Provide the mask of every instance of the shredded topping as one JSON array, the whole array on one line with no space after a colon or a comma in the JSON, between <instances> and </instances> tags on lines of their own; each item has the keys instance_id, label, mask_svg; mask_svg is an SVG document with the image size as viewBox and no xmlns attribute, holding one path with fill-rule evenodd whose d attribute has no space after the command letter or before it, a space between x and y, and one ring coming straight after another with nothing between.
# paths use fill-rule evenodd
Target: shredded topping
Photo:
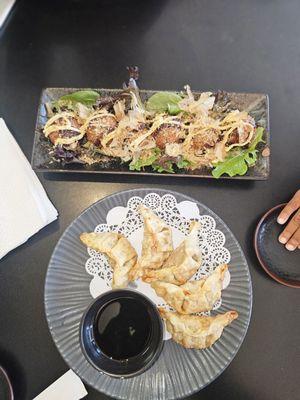
<instances>
[{"instance_id":1,"label":"shredded topping","mask_svg":"<svg viewBox=\"0 0 300 400\"><path fill-rule=\"evenodd\" d=\"M176 95L179 100L176 104L167 104L165 108L156 103L157 111L149 111L142 102L137 90L131 90L127 95L128 101L117 99L108 107L100 102L93 107L81 106L74 107L73 111L55 112L47 103L47 109L52 116L45 125L43 131L45 135L55 146L60 145L69 150L81 148L91 150L97 153L112 157L117 157L126 162L131 161L131 165L140 160L139 165L148 165L150 159L153 166L170 165L175 162L187 169L196 169L204 166L211 167L217 162L224 161L228 153L235 148L248 146L254 139L256 129L254 119L245 111L233 110L224 115L213 112L216 98L211 92L202 93L196 100L189 86L186 86L186 94L181 97ZM90 157L83 151L81 160L86 160ZM167 94L171 100L175 101L171 94Z\"/></svg>"}]
</instances>

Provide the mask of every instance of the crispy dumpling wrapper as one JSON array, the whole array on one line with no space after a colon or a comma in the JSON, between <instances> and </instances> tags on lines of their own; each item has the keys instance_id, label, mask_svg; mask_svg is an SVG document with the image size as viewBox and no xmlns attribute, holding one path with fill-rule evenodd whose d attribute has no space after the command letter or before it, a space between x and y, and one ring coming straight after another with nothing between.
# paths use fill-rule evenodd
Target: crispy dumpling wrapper
<instances>
[{"instance_id":1,"label":"crispy dumpling wrapper","mask_svg":"<svg viewBox=\"0 0 300 400\"><path fill-rule=\"evenodd\" d=\"M173 308L178 312L182 314L190 314L209 311L213 308L214 304L221 298L222 287L225 274L228 269L227 265L221 265L215 269L215 271L209 276L197 281L188 282L180 286L165 282L156 281L151 284L152 288L155 290L157 295L161 297Z\"/></svg>"},{"instance_id":2,"label":"crispy dumpling wrapper","mask_svg":"<svg viewBox=\"0 0 300 400\"><path fill-rule=\"evenodd\" d=\"M146 269L142 279L146 282L161 281L175 284L176 285L181 285L194 275L200 266L202 260L201 253L198 242L198 232L201 224L197 221L193 221L191 224L191 230L189 235L170 255L161 269L157 270Z\"/></svg>"},{"instance_id":3,"label":"crispy dumpling wrapper","mask_svg":"<svg viewBox=\"0 0 300 400\"><path fill-rule=\"evenodd\" d=\"M83 233L80 235L80 239L86 246L91 248L108 256L113 270L113 275L112 288L123 288L127 286L130 279L129 275L130 271L135 265L137 261L137 253L128 240L123 235L114 232L98 233L93 232L91 233Z\"/></svg>"},{"instance_id":4,"label":"crispy dumpling wrapper","mask_svg":"<svg viewBox=\"0 0 300 400\"><path fill-rule=\"evenodd\" d=\"M223 314L219 314L215 316L206 316L184 315L174 312L170 312L160 308L159 310L162 317L166 322L167 330L171 334L174 341L186 348L203 349L212 346L220 337L222 335L223 329L239 316L236 311L230 311Z\"/></svg>"},{"instance_id":5,"label":"crispy dumpling wrapper","mask_svg":"<svg viewBox=\"0 0 300 400\"><path fill-rule=\"evenodd\" d=\"M144 221L144 233L142 245L141 257L135 267L130 274L132 280L134 280L141 276L142 276L144 269L160 269L164 263L168 258L173 250L172 237L172 233L170 227L150 209L142 205L138 209L142 216Z\"/></svg>"}]
</instances>

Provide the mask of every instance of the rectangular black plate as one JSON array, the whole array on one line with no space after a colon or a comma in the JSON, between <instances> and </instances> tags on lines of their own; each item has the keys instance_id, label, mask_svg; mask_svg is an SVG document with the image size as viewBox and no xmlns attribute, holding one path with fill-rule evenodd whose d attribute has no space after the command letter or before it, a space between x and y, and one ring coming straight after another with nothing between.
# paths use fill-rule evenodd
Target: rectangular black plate
<instances>
[{"instance_id":1,"label":"rectangular black plate","mask_svg":"<svg viewBox=\"0 0 300 400\"><path fill-rule=\"evenodd\" d=\"M114 174L143 175L168 176L182 177L213 178L210 169L199 169L175 174L146 171L140 172L134 171L130 171L127 165L122 165L117 162L108 165L98 164L88 165L72 163L72 164L63 165L59 162L53 161L49 155L49 151L52 146L44 136L42 130L47 120L45 104L56 100L66 94L79 90L84 90L80 88L47 88L42 91L39 105L37 118L31 164L34 170L39 172L88 173L101 174L105 173ZM267 94L239 93L228 93L232 108L236 108L240 110L246 110L255 120L257 124L265 129L264 137L265 143L259 147L270 146L269 117L269 103ZM268 178L270 169L270 162L269 157L263 157L259 150L257 163L247 171L246 175L231 177L222 175L222 179L263 180ZM123 91L120 89L91 89L100 93L101 96L108 96ZM141 96L144 101L157 91L141 90ZM202 92L194 92L196 95Z\"/></svg>"}]
</instances>

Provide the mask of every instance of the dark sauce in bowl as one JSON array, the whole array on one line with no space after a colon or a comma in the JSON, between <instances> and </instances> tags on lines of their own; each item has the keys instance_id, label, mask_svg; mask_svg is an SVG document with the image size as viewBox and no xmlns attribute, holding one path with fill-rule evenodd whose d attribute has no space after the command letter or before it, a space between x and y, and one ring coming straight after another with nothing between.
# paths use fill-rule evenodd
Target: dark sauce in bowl
<instances>
[{"instance_id":1,"label":"dark sauce in bowl","mask_svg":"<svg viewBox=\"0 0 300 400\"><path fill-rule=\"evenodd\" d=\"M80 329L80 342L83 353L92 366L101 372L116 378L129 378L142 373L148 369L158 358L161 352L163 345L163 327L161 318L155 305L145 296L133 290L127 289L117 289L106 292L93 301L86 310L82 317Z\"/></svg>"},{"instance_id":2,"label":"dark sauce in bowl","mask_svg":"<svg viewBox=\"0 0 300 400\"><path fill-rule=\"evenodd\" d=\"M106 356L118 360L124 360L138 355L144 352L147 347L151 333L151 322L149 314L144 304L130 298L120 298L110 302L101 309L96 317L94 328L94 338L99 347Z\"/></svg>"}]
</instances>

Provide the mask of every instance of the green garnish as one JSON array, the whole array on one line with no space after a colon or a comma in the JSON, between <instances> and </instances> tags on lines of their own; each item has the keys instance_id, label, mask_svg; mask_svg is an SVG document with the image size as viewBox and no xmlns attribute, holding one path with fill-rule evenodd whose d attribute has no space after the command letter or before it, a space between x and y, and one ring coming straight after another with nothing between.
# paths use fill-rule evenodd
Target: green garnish
<instances>
[{"instance_id":1,"label":"green garnish","mask_svg":"<svg viewBox=\"0 0 300 400\"><path fill-rule=\"evenodd\" d=\"M66 106L73 103L81 103L87 106L92 106L100 96L97 92L90 90L80 90L82 91L77 91L63 96L58 99L55 103L59 106Z\"/></svg>"},{"instance_id":2,"label":"green garnish","mask_svg":"<svg viewBox=\"0 0 300 400\"><path fill-rule=\"evenodd\" d=\"M178 105L179 101L183 100L182 99L178 94L170 92L157 92L149 98L146 104L146 107L148 111L157 112L167 112L171 115L176 115L181 111Z\"/></svg>"},{"instance_id":3,"label":"green garnish","mask_svg":"<svg viewBox=\"0 0 300 400\"><path fill-rule=\"evenodd\" d=\"M87 142L81 145L84 148L88 150L89 150L89 151L92 155L99 154L103 154L99 148L95 146L92 142L87 141Z\"/></svg>"},{"instance_id":4,"label":"green garnish","mask_svg":"<svg viewBox=\"0 0 300 400\"><path fill-rule=\"evenodd\" d=\"M160 151L158 148L156 148L152 150L152 154L149 156L145 158L142 157L135 161L136 162L131 161L131 162L129 165L129 169L132 170L141 171L144 167L152 165L159 157L161 152Z\"/></svg>"},{"instance_id":5,"label":"green garnish","mask_svg":"<svg viewBox=\"0 0 300 400\"><path fill-rule=\"evenodd\" d=\"M172 104L168 103L168 110L167 110L169 114L175 116L173 115L178 115L182 110L180 108L177 104Z\"/></svg>"},{"instance_id":6,"label":"green garnish","mask_svg":"<svg viewBox=\"0 0 300 400\"><path fill-rule=\"evenodd\" d=\"M262 127L256 128L256 136L248 149L230 152L225 160L216 164L214 170L213 168L212 175L216 178L220 178L223 174L227 174L231 177L238 175L245 175L249 168L255 164L257 160L257 154L258 150L256 148L260 142L264 142L262 138L264 130Z\"/></svg>"},{"instance_id":7,"label":"green garnish","mask_svg":"<svg viewBox=\"0 0 300 400\"><path fill-rule=\"evenodd\" d=\"M86 143L82 144L82 147L86 149L90 149L92 147L92 143L88 141Z\"/></svg>"},{"instance_id":8,"label":"green garnish","mask_svg":"<svg viewBox=\"0 0 300 400\"><path fill-rule=\"evenodd\" d=\"M176 164L179 169L183 169L189 166L191 166L192 163L189 161L185 159L180 159L182 160L179 160Z\"/></svg>"},{"instance_id":9,"label":"green garnish","mask_svg":"<svg viewBox=\"0 0 300 400\"><path fill-rule=\"evenodd\" d=\"M175 170L174 172L172 162L169 162L165 164L167 165L163 167L163 166L156 164L152 165L153 170L159 172L159 173L166 172L171 173L175 173Z\"/></svg>"}]
</instances>

